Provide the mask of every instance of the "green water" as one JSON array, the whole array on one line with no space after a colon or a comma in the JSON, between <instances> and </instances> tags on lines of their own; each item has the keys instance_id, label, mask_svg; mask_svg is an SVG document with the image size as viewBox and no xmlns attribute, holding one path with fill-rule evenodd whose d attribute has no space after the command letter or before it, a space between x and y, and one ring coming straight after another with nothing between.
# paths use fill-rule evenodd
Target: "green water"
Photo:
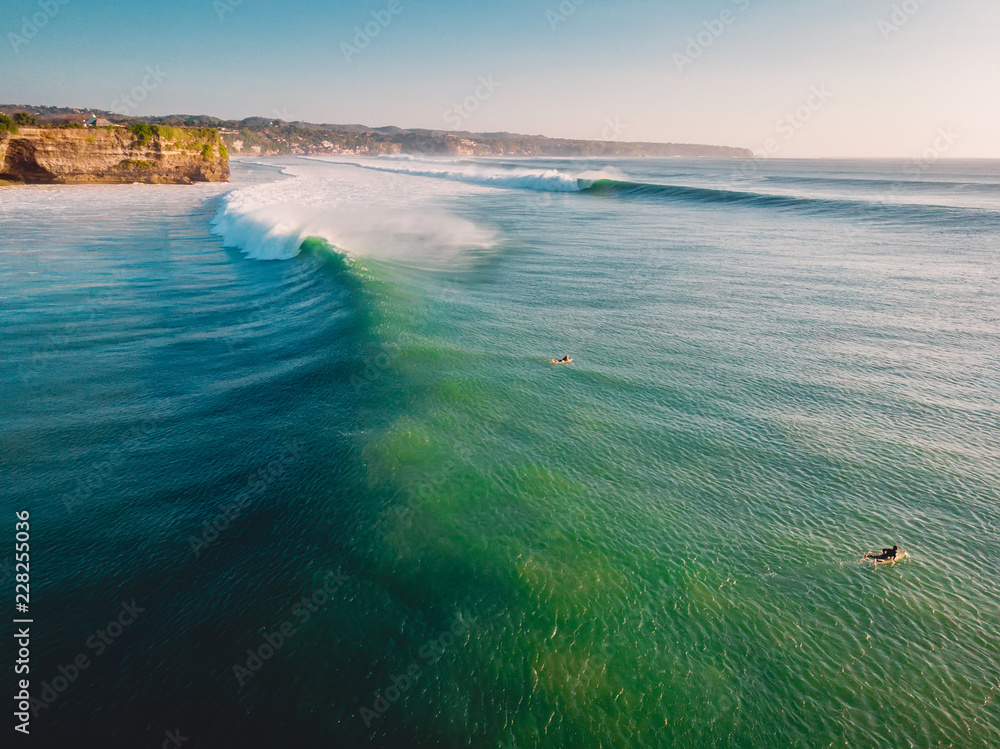
<instances>
[{"instance_id":1,"label":"green water","mask_svg":"<svg viewBox=\"0 0 1000 749\"><path fill-rule=\"evenodd\" d=\"M18 275L17 316L40 329L65 325L48 314L79 315L74 342L7 383L5 457L14 504L29 503L51 539L41 596L56 627L40 656L40 673L53 674L126 595L149 601L149 617L52 710L48 729L63 740L85 719L108 746L133 745L179 723L200 746L754 747L993 746L1000 742L998 467L997 217L989 211L962 216L918 206L901 213L763 206L594 194L477 190L439 204L500 237L495 247L431 269L341 252L315 237L294 258L273 264L245 258L209 236L205 217L217 204L133 211L154 227L104 247L125 225L98 225L77 249L45 256L68 279L125 269L151 290L115 297L91 317L79 292L32 274ZM348 579L257 674L241 684L232 671L334 569ZM291 457L202 556L192 556L188 539L292 445ZM777 174L790 184L830 168L829 179L876 180L885 166L811 164ZM713 164L622 166L650 183L713 177ZM116 449L85 509L67 515L58 498ZM896 543L909 558L875 568L861 555ZM9 333L8 362L31 361L31 335ZM62 230L54 217L24 240L41 246ZM74 601L74 618L57 619L59 599ZM309 165L299 177L318 179L334 166ZM141 432L135 432L153 407L167 409ZM569 353L572 366L548 364Z\"/></svg>"},{"instance_id":2,"label":"green water","mask_svg":"<svg viewBox=\"0 0 1000 749\"><path fill-rule=\"evenodd\" d=\"M827 260L816 279L760 243L750 249L764 270L733 266L726 253L615 256L614 274L579 266L602 261L593 246L622 240L610 229L560 237L560 247L537 263L519 256L516 269L484 291L465 279L419 279L420 297L436 299L423 325L402 333L393 374L408 397L365 446L369 486L389 499L359 546L395 598L445 619L448 608L472 612L478 625L419 692L405 699L414 731L426 726L426 710L452 730L510 746L988 745L997 728L995 552L996 466L976 430L992 430L990 413L934 390L956 373L925 369L918 354L889 335L870 336L870 322L845 318L843 308L907 290L852 284L832 294L842 270ZM884 540L910 550L909 560L875 570L859 558ZM954 553L969 538L989 551L978 562ZM569 353L577 360L570 368L548 367L546 358ZM818 347L814 336L821 325L831 326ZM943 445L942 432L969 440ZM799 285L791 300L780 292Z\"/></svg>"}]
</instances>

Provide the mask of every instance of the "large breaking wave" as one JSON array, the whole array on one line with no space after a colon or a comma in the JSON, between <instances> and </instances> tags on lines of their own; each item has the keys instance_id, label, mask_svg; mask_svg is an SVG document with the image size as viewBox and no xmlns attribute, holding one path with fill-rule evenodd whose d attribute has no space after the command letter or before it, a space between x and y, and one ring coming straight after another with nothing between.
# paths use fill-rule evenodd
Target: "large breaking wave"
<instances>
[{"instance_id":1,"label":"large breaking wave","mask_svg":"<svg viewBox=\"0 0 1000 749\"><path fill-rule=\"evenodd\" d=\"M342 170L331 170L305 163L282 168L286 179L241 188L225 196L213 222L213 233L221 236L226 245L239 248L250 258L265 260L286 260L296 256L308 238L322 239L335 250L354 256L370 256L418 265L437 265L471 249L479 250L491 248L497 241L492 231L440 208L415 191L398 188L384 180L349 179Z\"/></svg>"}]
</instances>

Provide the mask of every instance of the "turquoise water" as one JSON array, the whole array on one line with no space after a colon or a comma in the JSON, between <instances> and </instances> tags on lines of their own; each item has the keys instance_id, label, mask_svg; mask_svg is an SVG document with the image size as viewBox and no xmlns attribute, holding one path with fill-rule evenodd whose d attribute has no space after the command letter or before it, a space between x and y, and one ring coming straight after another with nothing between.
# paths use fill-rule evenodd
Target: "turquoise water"
<instances>
[{"instance_id":1,"label":"turquoise water","mask_svg":"<svg viewBox=\"0 0 1000 749\"><path fill-rule=\"evenodd\" d=\"M147 610L34 720L38 739L52 746L156 746L178 726L194 746L760 747L893 746L987 747L999 745L1000 499L1000 164L955 162L917 169L901 162L523 161L500 162L384 160L347 164L298 159L236 166L231 186L39 188L0 191L0 432L5 508L32 511L35 679L50 682L120 610L132 598ZM288 621L294 629L256 671L247 657ZM863 553L896 543L909 558L877 568L861 561ZM306 619L299 600L321 590L328 571L340 581ZM575 364L553 368L548 359L567 354Z\"/></svg>"}]
</instances>

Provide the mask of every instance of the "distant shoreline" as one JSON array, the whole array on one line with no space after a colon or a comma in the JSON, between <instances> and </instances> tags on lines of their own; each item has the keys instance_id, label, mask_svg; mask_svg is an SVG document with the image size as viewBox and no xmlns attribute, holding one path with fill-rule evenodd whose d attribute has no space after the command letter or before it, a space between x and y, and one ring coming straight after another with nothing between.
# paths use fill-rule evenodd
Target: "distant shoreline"
<instances>
[{"instance_id":1,"label":"distant shoreline","mask_svg":"<svg viewBox=\"0 0 1000 749\"><path fill-rule=\"evenodd\" d=\"M162 126L218 129L227 148L234 155L268 156L297 155L345 155L350 156L400 154L431 156L491 156L535 158L666 158L677 157L754 158L753 152L746 148L703 144L642 142L617 140L617 131L609 130L606 138L592 140L559 138L503 132L483 133L394 127L371 127L355 124L319 124L270 118L252 117L241 120L225 120L205 115L172 115L160 117L127 117L103 110L15 105L0 105L0 113L28 112L45 125L72 126L93 117L118 125L131 125L139 122Z\"/></svg>"}]
</instances>

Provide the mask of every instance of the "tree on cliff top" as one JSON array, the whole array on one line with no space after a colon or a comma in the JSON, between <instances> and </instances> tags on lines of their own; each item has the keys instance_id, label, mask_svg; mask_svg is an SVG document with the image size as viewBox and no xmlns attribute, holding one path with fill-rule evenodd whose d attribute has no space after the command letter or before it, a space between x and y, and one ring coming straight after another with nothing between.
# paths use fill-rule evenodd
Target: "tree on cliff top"
<instances>
[{"instance_id":1,"label":"tree on cliff top","mask_svg":"<svg viewBox=\"0 0 1000 749\"><path fill-rule=\"evenodd\" d=\"M13 120L5 114L0 113L0 133L9 132L15 134L19 131Z\"/></svg>"},{"instance_id":2,"label":"tree on cliff top","mask_svg":"<svg viewBox=\"0 0 1000 749\"><path fill-rule=\"evenodd\" d=\"M155 132L152 127L145 123L137 123L131 126L130 130L137 138L141 144L147 144Z\"/></svg>"},{"instance_id":3,"label":"tree on cliff top","mask_svg":"<svg viewBox=\"0 0 1000 749\"><path fill-rule=\"evenodd\" d=\"M13 116L13 122L18 126L33 127L38 125L37 117L27 112L16 112Z\"/></svg>"}]
</instances>

